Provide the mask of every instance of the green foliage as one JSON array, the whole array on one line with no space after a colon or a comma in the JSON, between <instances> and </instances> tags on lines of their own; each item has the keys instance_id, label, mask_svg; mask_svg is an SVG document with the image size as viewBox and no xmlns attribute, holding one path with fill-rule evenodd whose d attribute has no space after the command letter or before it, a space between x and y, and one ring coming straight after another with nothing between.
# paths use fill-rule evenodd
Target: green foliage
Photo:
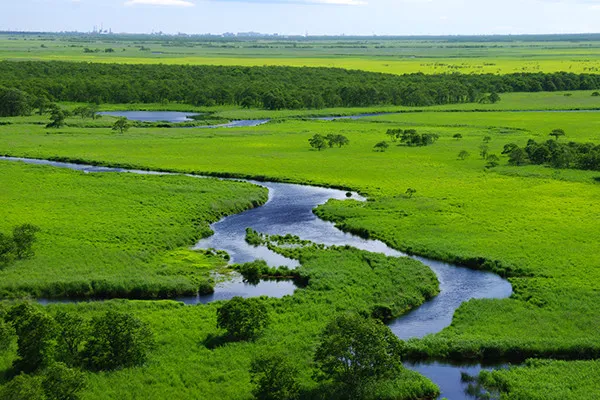
<instances>
[{"instance_id":1,"label":"green foliage","mask_svg":"<svg viewBox=\"0 0 600 400\"><path fill-rule=\"evenodd\" d=\"M329 134L324 138L327 142L327 143L330 148L336 145L340 148L345 145L349 145L349 140L346 136L339 134Z\"/></svg>"},{"instance_id":2,"label":"green foliage","mask_svg":"<svg viewBox=\"0 0 600 400\"><path fill-rule=\"evenodd\" d=\"M315 353L314 359L319 372L318 379L322 381L331 381L338 386L337 391L344 394L344 398L365 398L368 393L367 388L376 382L392 378L401 368L399 347L399 341L383 323L378 320L363 317L357 314L342 314L337 316L327 325L320 338L320 343Z\"/></svg>"},{"instance_id":3,"label":"green foliage","mask_svg":"<svg viewBox=\"0 0 600 400\"><path fill-rule=\"evenodd\" d=\"M13 327L8 323L4 320L4 316L0 314L0 353L6 351L10 346L15 333Z\"/></svg>"},{"instance_id":4,"label":"green foliage","mask_svg":"<svg viewBox=\"0 0 600 400\"><path fill-rule=\"evenodd\" d=\"M479 153L482 159L486 160L489 150L489 145L483 143L479 145Z\"/></svg>"},{"instance_id":5,"label":"green foliage","mask_svg":"<svg viewBox=\"0 0 600 400\"><path fill-rule=\"evenodd\" d=\"M77 107L72 110L72 114L80 116L83 119L88 118L95 119L100 115L97 115L99 106L95 104L88 104L90 105L81 106Z\"/></svg>"},{"instance_id":6,"label":"green foliage","mask_svg":"<svg viewBox=\"0 0 600 400\"><path fill-rule=\"evenodd\" d=\"M22 303L11 308L8 313L7 320L14 326L17 336L17 343L18 347L17 352L18 358L14 361L13 365L16 371L28 373L35 372L48 366L53 362L54 358L58 331L56 323L50 316L27 303Z\"/></svg>"},{"instance_id":7,"label":"green foliage","mask_svg":"<svg viewBox=\"0 0 600 400\"><path fill-rule=\"evenodd\" d=\"M235 296L217 309L217 327L226 330L229 339L237 341L254 339L266 328L269 323L268 309L260 299L246 299Z\"/></svg>"},{"instance_id":8,"label":"green foliage","mask_svg":"<svg viewBox=\"0 0 600 400\"><path fill-rule=\"evenodd\" d=\"M578 143L574 142L560 143L554 140L549 140L543 143L539 143L532 139L529 139L525 148L521 148L515 144L511 144L505 145L505 151L510 151L509 156L509 164L516 165L522 165L529 163L540 165L548 165L554 168L572 168L584 170L600 170L600 146L592 143Z\"/></svg>"},{"instance_id":9,"label":"green foliage","mask_svg":"<svg viewBox=\"0 0 600 400\"><path fill-rule=\"evenodd\" d=\"M553 129L549 134L549 136L554 136L555 140L558 140L560 136L565 136L566 132L562 129Z\"/></svg>"},{"instance_id":10,"label":"green foliage","mask_svg":"<svg viewBox=\"0 0 600 400\"><path fill-rule=\"evenodd\" d=\"M142 365L147 361L148 353L155 345L153 334L148 325L131 314L112 311L108 311L103 315L95 318L91 321L90 336L86 342L82 352L83 365L92 370L111 370Z\"/></svg>"},{"instance_id":11,"label":"green foliage","mask_svg":"<svg viewBox=\"0 0 600 400\"><path fill-rule=\"evenodd\" d=\"M33 256L33 252L32 248L33 244L36 240L36 233L40 230L37 226L30 224L23 224L13 228L13 240L15 244L16 252L16 257L19 259L27 258Z\"/></svg>"},{"instance_id":12,"label":"green foliage","mask_svg":"<svg viewBox=\"0 0 600 400\"><path fill-rule=\"evenodd\" d=\"M81 316L63 311L58 311L54 317L59 327L59 332L57 340L57 352L56 359L71 367L82 365L81 354L86 340L90 334L89 330L90 328L87 322Z\"/></svg>"},{"instance_id":13,"label":"green foliage","mask_svg":"<svg viewBox=\"0 0 600 400\"><path fill-rule=\"evenodd\" d=\"M319 134L316 134L313 136L308 140L311 147L318 150L319 151L326 148L327 147L327 143L326 138Z\"/></svg>"},{"instance_id":14,"label":"green foliage","mask_svg":"<svg viewBox=\"0 0 600 400\"><path fill-rule=\"evenodd\" d=\"M119 131L120 135L127 131L130 127L131 125L127 118L123 117L119 117L114 123L112 127L113 132L114 131Z\"/></svg>"},{"instance_id":15,"label":"green foliage","mask_svg":"<svg viewBox=\"0 0 600 400\"><path fill-rule=\"evenodd\" d=\"M251 381L256 387L251 391L255 398L261 400L293 400L299 398L299 384L297 378L298 370L290 361L280 354L262 354L253 359L250 368Z\"/></svg>"},{"instance_id":16,"label":"green foliage","mask_svg":"<svg viewBox=\"0 0 600 400\"><path fill-rule=\"evenodd\" d=\"M42 385L42 376L27 375L22 373L21 374L12 379L11 381L0 387L0 398L4 400L47 400L46 394Z\"/></svg>"},{"instance_id":17,"label":"green foliage","mask_svg":"<svg viewBox=\"0 0 600 400\"><path fill-rule=\"evenodd\" d=\"M462 160L469 158L470 154L469 152L465 150L461 150L458 155L458 158Z\"/></svg>"},{"instance_id":18,"label":"green foliage","mask_svg":"<svg viewBox=\"0 0 600 400\"><path fill-rule=\"evenodd\" d=\"M399 129L396 136L400 138L400 142L408 146L425 146L430 145L436 142L439 138L439 134L428 133L420 134L414 129L409 129L403 130Z\"/></svg>"},{"instance_id":19,"label":"green foliage","mask_svg":"<svg viewBox=\"0 0 600 400\"><path fill-rule=\"evenodd\" d=\"M457 133L452 136L453 138L458 140L463 138L462 134L458 133Z\"/></svg>"},{"instance_id":20,"label":"green foliage","mask_svg":"<svg viewBox=\"0 0 600 400\"><path fill-rule=\"evenodd\" d=\"M1 232L0 233L0 269L4 268L11 264L16 258L17 251L15 242L12 237Z\"/></svg>"},{"instance_id":21,"label":"green foliage","mask_svg":"<svg viewBox=\"0 0 600 400\"><path fill-rule=\"evenodd\" d=\"M52 363L44 373L42 384L47 400L76 400L80 399L79 393L86 387L86 378L83 373L75 369L68 368L65 364L59 363Z\"/></svg>"},{"instance_id":22,"label":"green foliage","mask_svg":"<svg viewBox=\"0 0 600 400\"><path fill-rule=\"evenodd\" d=\"M46 128L59 128L63 127L66 123L65 122L67 115L64 110L63 111L60 107L56 107L51 110L50 121L46 126Z\"/></svg>"},{"instance_id":23,"label":"green foliage","mask_svg":"<svg viewBox=\"0 0 600 400\"><path fill-rule=\"evenodd\" d=\"M0 85L0 117L7 117L14 116L29 115L33 107L34 97L23 91L15 88L7 88Z\"/></svg>"},{"instance_id":24,"label":"green foliage","mask_svg":"<svg viewBox=\"0 0 600 400\"><path fill-rule=\"evenodd\" d=\"M497 155L493 154L488 154L486 157L486 162L487 160L486 167L487 168L493 168L498 166L500 161L500 159Z\"/></svg>"},{"instance_id":25,"label":"green foliage","mask_svg":"<svg viewBox=\"0 0 600 400\"><path fill-rule=\"evenodd\" d=\"M12 237L4 234L0 232L0 269L11 265L14 260L28 258L33 256L32 244L37 240L35 234L39 231L39 227L29 224L23 224L14 227Z\"/></svg>"},{"instance_id":26,"label":"green foliage","mask_svg":"<svg viewBox=\"0 0 600 400\"><path fill-rule=\"evenodd\" d=\"M380 141L374 145L373 150L377 152L384 152L389 148L389 144L385 141Z\"/></svg>"},{"instance_id":27,"label":"green foliage","mask_svg":"<svg viewBox=\"0 0 600 400\"><path fill-rule=\"evenodd\" d=\"M257 260L239 265L234 265L234 269L242 275L245 281L251 284L255 284L259 283L260 279L293 279L298 284L303 284L305 279L299 271L295 270L290 270L287 266L273 267L269 267L264 260ZM273 245L269 245L269 248L273 248Z\"/></svg>"}]
</instances>

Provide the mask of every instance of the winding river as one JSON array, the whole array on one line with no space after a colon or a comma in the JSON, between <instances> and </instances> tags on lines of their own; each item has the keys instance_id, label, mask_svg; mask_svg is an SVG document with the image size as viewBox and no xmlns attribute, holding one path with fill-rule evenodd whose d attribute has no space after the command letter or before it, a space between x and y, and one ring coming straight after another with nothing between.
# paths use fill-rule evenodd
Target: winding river
<instances>
[{"instance_id":1,"label":"winding river","mask_svg":"<svg viewBox=\"0 0 600 400\"><path fill-rule=\"evenodd\" d=\"M250 227L260 232L271 234L284 234L291 233L305 239L328 245L348 245L372 252L377 252L396 257L405 256L400 252L391 248L381 241L364 239L341 231L332 224L316 217L312 211L317 206L331 199L343 200L347 198L346 192L334 189L281 183L246 181L269 188L269 199L265 205L227 217L211 225L215 235L199 241L194 248L213 248L225 250L230 254L231 262L239 263L251 261L260 258L272 265L298 266L298 262L279 255L263 247L252 247L245 242L245 229ZM436 274L440 283L440 294L415 310L391 323L389 328L402 340L438 332L450 324L455 310L463 302L473 298L505 298L511 295L512 289L509 283L493 273L477 271L421 257L413 256L418 260L429 266ZM292 294L296 288L291 282L264 281L257 285L249 285L238 278L218 284L213 295L176 299L187 304L204 303L216 300L228 299L234 296L250 297L264 295L279 297ZM432 379L441 389L441 397L452 399L469 399L464 392L465 387L460 378L461 370L475 375L480 370L481 366L455 366L440 363L426 364L404 364ZM10 157L0 157L0 159L68 168L85 172L124 172L144 174L163 174L158 172L133 170ZM352 193L351 200L364 201L358 194Z\"/></svg>"}]
</instances>

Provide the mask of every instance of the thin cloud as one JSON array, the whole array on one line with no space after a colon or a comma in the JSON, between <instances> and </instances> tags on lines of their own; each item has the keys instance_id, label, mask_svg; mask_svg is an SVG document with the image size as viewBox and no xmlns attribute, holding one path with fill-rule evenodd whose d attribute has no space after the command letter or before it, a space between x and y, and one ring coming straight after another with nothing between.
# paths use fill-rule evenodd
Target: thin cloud
<instances>
[{"instance_id":1,"label":"thin cloud","mask_svg":"<svg viewBox=\"0 0 600 400\"><path fill-rule=\"evenodd\" d=\"M263 4L289 4L312 5L332 5L351 6L355 6L366 5L369 3L365 0L208 0L215 2L233 2Z\"/></svg>"},{"instance_id":2,"label":"thin cloud","mask_svg":"<svg viewBox=\"0 0 600 400\"><path fill-rule=\"evenodd\" d=\"M162 6L183 7L193 7L195 3L185 0L129 0L125 2L125 6L146 5Z\"/></svg>"}]
</instances>

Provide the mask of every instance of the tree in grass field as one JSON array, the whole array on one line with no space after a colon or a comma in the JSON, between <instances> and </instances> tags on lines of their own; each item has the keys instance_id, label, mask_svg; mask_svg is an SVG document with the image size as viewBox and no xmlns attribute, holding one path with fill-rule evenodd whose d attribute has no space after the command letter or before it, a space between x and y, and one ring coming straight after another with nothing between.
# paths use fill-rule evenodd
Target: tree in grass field
<instances>
[{"instance_id":1,"label":"tree in grass field","mask_svg":"<svg viewBox=\"0 0 600 400\"><path fill-rule=\"evenodd\" d=\"M320 336L320 343L313 358L317 368L315 378L319 381L332 384L338 395L344 398L363 398L370 388L387 379L392 379L402 367L400 360L400 343L387 326L378 320L364 317L357 314L341 314L330 321Z\"/></svg>"},{"instance_id":2,"label":"tree in grass field","mask_svg":"<svg viewBox=\"0 0 600 400\"><path fill-rule=\"evenodd\" d=\"M217 309L217 327L225 329L230 340L238 341L253 339L265 329L269 322L269 317L267 308L263 302L259 299L245 299L237 295Z\"/></svg>"},{"instance_id":3,"label":"tree in grass field","mask_svg":"<svg viewBox=\"0 0 600 400\"><path fill-rule=\"evenodd\" d=\"M328 146L326 138L319 134L316 134L308 140L311 147L320 151Z\"/></svg>"},{"instance_id":4,"label":"tree in grass field","mask_svg":"<svg viewBox=\"0 0 600 400\"><path fill-rule=\"evenodd\" d=\"M380 141L382 142L378 142L374 147L374 151L379 152L385 152L389 146L389 144L385 141Z\"/></svg>"},{"instance_id":5,"label":"tree in grass field","mask_svg":"<svg viewBox=\"0 0 600 400\"><path fill-rule=\"evenodd\" d=\"M461 150L458 155L458 157L460 160L464 160L468 158L470 155L470 153L469 152L465 150Z\"/></svg>"},{"instance_id":6,"label":"tree in grass field","mask_svg":"<svg viewBox=\"0 0 600 400\"><path fill-rule=\"evenodd\" d=\"M127 131L130 127L131 125L129 121L125 117L121 117L117 119L113 125L112 130L115 131L119 131L120 135Z\"/></svg>"},{"instance_id":7,"label":"tree in grass field","mask_svg":"<svg viewBox=\"0 0 600 400\"><path fill-rule=\"evenodd\" d=\"M565 136L565 131L562 129L553 129L549 134L549 136L553 136L557 141L561 136Z\"/></svg>"},{"instance_id":8,"label":"tree in grass field","mask_svg":"<svg viewBox=\"0 0 600 400\"><path fill-rule=\"evenodd\" d=\"M46 128L60 128L65 125L65 120L67 116L68 113L58 107L56 107L51 110L50 122L46 125Z\"/></svg>"}]
</instances>

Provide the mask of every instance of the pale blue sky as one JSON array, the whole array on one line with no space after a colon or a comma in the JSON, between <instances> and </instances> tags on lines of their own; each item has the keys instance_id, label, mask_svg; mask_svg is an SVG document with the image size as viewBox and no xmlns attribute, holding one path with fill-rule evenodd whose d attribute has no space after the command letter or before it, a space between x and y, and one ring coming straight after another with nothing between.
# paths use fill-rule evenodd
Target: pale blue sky
<instances>
[{"instance_id":1,"label":"pale blue sky","mask_svg":"<svg viewBox=\"0 0 600 400\"><path fill-rule=\"evenodd\" d=\"M157 31L168 33L214 33L255 31L265 33L294 34L308 34L408 35L558 33L579 33L600 32L600 0L348 0L0 0L0 30L53 31L91 31L94 25L112 28L113 32L146 33Z\"/></svg>"}]
</instances>

